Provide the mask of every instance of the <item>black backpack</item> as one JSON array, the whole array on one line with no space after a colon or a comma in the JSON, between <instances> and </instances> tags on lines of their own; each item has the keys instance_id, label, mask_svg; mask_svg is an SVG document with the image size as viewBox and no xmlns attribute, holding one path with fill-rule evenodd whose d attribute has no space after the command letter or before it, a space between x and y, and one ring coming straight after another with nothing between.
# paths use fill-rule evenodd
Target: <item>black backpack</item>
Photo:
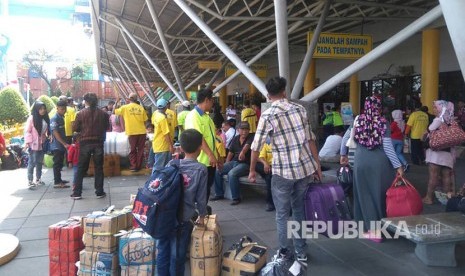
<instances>
[{"instance_id":1,"label":"black backpack","mask_svg":"<svg viewBox=\"0 0 465 276\"><path fill-rule=\"evenodd\" d=\"M1 165L2 170L13 170L18 169L21 163L21 161L19 157L18 159L17 153L8 146L6 150L8 152L1 156L2 166Z\"/></svg>"}]
</instances>

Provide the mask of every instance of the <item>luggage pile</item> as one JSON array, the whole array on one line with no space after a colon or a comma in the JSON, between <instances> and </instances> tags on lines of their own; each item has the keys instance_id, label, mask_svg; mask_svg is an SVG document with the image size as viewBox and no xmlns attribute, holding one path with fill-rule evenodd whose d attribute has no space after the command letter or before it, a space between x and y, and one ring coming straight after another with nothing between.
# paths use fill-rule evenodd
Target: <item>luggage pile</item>
<instances>
[{"instance_id":1,"label":"luggage pile","mask_svg":"<svg viewBox=\"0 0 465 276\"><path fill-rule=\"evenodd\" d=\"M83 218L83 223L84 233L82 238L84 242L85 248L80 254L80 264L79 275L89 276L92 275L119 275L118 248L118 243L119 237L114 236L122 230L126 230L132 227L132 216L129 209L117 210L111 210L111 206L106 212L98 211L89 214Z\"/></svg>"},{"instance_id":2,"label":"luggage pile","mask_svg":"<svg viewBox=\"0 0 465 276\"><path fill-rule=\"evenodd\" d=\"M73 217L69 219L49 226L49 270L51 276L59 276L76 275L77 271L75 264L79 259L80 251L84 249L84 245L82 240L83 230L80 217Z\"/></svg>"}]
</instances>

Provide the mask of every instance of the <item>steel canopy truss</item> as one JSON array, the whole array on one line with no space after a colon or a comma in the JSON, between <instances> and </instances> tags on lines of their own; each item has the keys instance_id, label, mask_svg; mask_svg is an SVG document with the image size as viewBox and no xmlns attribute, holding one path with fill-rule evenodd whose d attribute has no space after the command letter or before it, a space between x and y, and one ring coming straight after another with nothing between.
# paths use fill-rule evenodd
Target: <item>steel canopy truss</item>
<instances>
[{"instance_id":1,"label":"steel canopy truss","mask_svg":"<svg viewBox=\"0 0 465 276\"><path fill-rule=\"evenodd\" d=\"M323 13L326 1L320 0L187 0L180 1L164 0L92 0L94 31L98 43L96 47L99 71L105 74L109 74L117 85L129 92L127 84L139 81L141 86L151 90L146 83L155 82L164 82L169 89L185 99L185 89L200 83L207 84L217 72L213 70L197 69L197 63L202 60L230 62L233 54L249 66L254 62L260 62L260 58L275 57L277 64L278 49L269 45L283 42L283 36L277 40L276 30L275 3L285 2L286 11L281 17L286 15L289 26L299 23L292 31L288 30L288 51L305 53L307 48L307 31L314 31ZM437 0L332 0L321 30L323 32L350 32L356 27L382 21L397 21L412 22L425 14L439 4ZM204 23L211 33L207 35L204 28L200 28L180 7L181 3ZM263 94L263 87L256 80L252 81ZM217 35L220 42L210 40L210 34ZM231 49L234 53L224 53L224 47ZM111 72L115 69L119 74ZM246 76L252 80L254 76ZM216 45L224 43L221 47ZM225 54L229 57L224 59Z\"/></svg>"}]
</instances>

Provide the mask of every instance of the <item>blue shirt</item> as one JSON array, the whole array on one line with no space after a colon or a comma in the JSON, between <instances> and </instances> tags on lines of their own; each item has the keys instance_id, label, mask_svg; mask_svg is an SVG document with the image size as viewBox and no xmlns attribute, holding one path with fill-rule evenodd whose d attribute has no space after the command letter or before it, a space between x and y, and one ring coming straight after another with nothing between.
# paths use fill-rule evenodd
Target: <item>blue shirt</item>
<instances>
[{"instance_id":1,"label":"blue shirt","mask_svg":"<svg viewBox=\"0 0 465 276\"><path fill-rule=\"evenodd\" d=\"M51 151L55 150L66 151L65 147L56 139L55 134L53 134L54 130L57 130L59 134L62 139L65 139L66 136L65 131L65 126L64 117L59 115L57 112L50 120L50 125L51 131L53 135L52 144L51 142L50 149Z\"/></svg>"}]
</instances>

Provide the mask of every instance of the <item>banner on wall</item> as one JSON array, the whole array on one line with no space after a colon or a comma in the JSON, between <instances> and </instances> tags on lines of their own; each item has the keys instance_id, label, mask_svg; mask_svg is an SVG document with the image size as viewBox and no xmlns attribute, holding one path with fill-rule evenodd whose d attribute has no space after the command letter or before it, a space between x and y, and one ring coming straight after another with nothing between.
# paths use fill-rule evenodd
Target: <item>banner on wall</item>
<instances>
[{"instance_id":1,"label":"banner on wall","mask_svg":"<svg viewBox=\"0 0 465 276\"><path fill-rule=\"evenodd\" d=\"M353 116L353 111L352 106L350 102L342 102L341 105L341 116L343 120L343 124L346 125L350 125L352 124L354 119Z\"/></svg>"},{"instance_id":2,"label":"banner on wall","mask_svg":"<svg viewBox=\"0 0 465 276\"><path fill-rule=\"evenodd\" d=\"M372 35L356 35L352 34L330 33L321 33L314 51L313 58L321 58L344 59L357 59L363 56L372 50ZM309 31L307 38L307 44L308 46L314 33L310 32Z\"/></svg>"},{"instance_id":3,"label":"banner on wall","mask_svg":"<svg viewBox=\"0 0 465 276\"><path fill-rule=\"evenodd\" d=\"M267 65L265 64L253 64L248 67L260 78L265 79L267 76ZM226 65L225 70L225 76L228 77L235 73L237 70L237 69L234 64L230 63ZM242 73L241 76L243 76Z\"/></svg>"},{"instance_id":4,"label":"banner on wall","mask_svg":"<svg viewBox=\"0 0 465 276\"><path fill-rule=\"evenodd\" d=\"M208 69L217 70L221 69L222 65L222 62L220 61L198 61L198 68L201 69Z\"/></svg>"}]
</instances>

